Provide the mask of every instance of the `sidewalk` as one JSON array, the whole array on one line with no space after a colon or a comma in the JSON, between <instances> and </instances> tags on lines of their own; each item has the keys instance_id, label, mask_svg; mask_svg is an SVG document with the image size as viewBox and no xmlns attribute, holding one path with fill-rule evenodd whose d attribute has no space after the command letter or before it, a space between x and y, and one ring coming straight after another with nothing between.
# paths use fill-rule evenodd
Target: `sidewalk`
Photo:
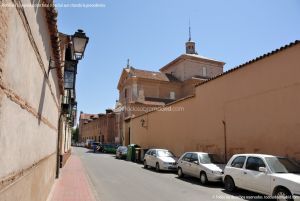
<instances>
[{"instance_id":1,"label":"sidewalk","mask_svg":"<svg viewBox=\"0 0 300 201\"><path fill-rule=\"evenodd\" d=\"M95 197L92 192L85 170L78 156L72 154L62 169L60 169L60 174L59 179L55 181L49 196L47 201L96 201Z\"/></svg>"}]
</instances>

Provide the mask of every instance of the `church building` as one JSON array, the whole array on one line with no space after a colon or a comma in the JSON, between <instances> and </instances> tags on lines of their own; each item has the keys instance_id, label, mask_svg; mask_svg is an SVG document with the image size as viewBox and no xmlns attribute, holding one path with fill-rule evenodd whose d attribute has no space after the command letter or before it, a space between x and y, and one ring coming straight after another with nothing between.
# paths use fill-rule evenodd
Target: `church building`
<instances>
[{"instance_id":1,"label":"church building","mask_svg":"<svg viewBox=\"0 0 300 201\"><path fill-rule=\"evenodd\" d=\"M195 91L195 85L202 83L223 73L224 62L208 58L198 54L196 51L196 43L191 38L191 32L189 27L189 39L185 44L186 52L173 60L159 69L159 71L150 71L133 67L128 62L127 66L123 69L117 87L119 91L119 99L116 106L115 111L118 124L117 127L118 136L120 136L120 143L125 145L130 144L130 119L134 117L150 111L154 108L160 107L172 102L194 95Z\"/></svg>"}]
</instances>

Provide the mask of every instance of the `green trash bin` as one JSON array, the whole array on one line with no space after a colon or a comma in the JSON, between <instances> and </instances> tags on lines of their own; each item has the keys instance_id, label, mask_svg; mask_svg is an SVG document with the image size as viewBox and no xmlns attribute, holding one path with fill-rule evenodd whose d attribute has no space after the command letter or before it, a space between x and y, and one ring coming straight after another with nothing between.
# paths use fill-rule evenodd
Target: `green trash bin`
<instances>
[{"instance_id":1,"label":"green trash bin","mask_svg":"<svg viewBox=\"0 0 300 201\"><path fill-rule=\"evenodd\" d=\"M139 148L139 146L135 144L130 144L129 146L128 144L127 156L127 160L130 161L135 161L135 157L136 153L135 152L135 148Z\"/></svg>"}]
</instances>

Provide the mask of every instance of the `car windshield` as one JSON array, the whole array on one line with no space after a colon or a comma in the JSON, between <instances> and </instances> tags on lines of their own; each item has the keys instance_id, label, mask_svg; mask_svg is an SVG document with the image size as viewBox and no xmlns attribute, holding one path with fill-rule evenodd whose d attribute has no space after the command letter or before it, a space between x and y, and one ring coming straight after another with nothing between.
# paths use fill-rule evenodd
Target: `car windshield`
<instances>
[{"instance_id":1,"label":"car windshield","mask_svg":"<svg viewBox=\"0 0 300 201\"><path fill-rule=\"evenodd\" d=\"M158 156L161 157L174 157L174 154L169 151L165 150L158 150L157 153Z\"/></svg>"},{"instance_id":2,"label":"car windshield","mask_svg":"<svg viewBox=\"0 0 300 201\"><path fill-rule=\"evenodd\" d=\"M279 157L265 157L266 161L270 168L273 173L300 173L300 166L294 162L287 158Z\"/></svg>"},{"instance_id":3,"label":"car windshield","mask_svg":"<svg viewBox=\"0 0 300 201\"><path fill-rule=\"evenodd\" d=\"M200 162L203 164L210 164L212 163L217 164L221 164L222 162L220 158L215 154L200 154Z\"/></svg>"},{"instance_id":4,"label":"car windshield","mask_svg":"<svg viewBox=\"0 0 300 201\"><path fill-rule=\"evenodd\" d=\"M119 147L118 150L124 152L122 151L127 151L127 147Z\"/></svg>"}]
</instances>

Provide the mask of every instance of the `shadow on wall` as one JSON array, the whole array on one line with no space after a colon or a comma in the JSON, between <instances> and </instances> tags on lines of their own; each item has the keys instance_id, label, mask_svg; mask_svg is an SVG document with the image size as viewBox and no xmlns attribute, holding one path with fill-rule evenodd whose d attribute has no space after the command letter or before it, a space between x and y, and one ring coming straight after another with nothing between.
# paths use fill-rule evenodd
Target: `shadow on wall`
<instances>
[{"instance_id":1,"label":"shadow on wall","mask_svg":"<svg viewBox=\"0 0 300 201\"><path fill-rule=\"evenodd\" d=\"M42 117L42 114L44 106L45 99L46 83L46 75L44 75L42 88L40 98L38 109L38 125L40 125Z\"/></svg>"}]
</instances>

